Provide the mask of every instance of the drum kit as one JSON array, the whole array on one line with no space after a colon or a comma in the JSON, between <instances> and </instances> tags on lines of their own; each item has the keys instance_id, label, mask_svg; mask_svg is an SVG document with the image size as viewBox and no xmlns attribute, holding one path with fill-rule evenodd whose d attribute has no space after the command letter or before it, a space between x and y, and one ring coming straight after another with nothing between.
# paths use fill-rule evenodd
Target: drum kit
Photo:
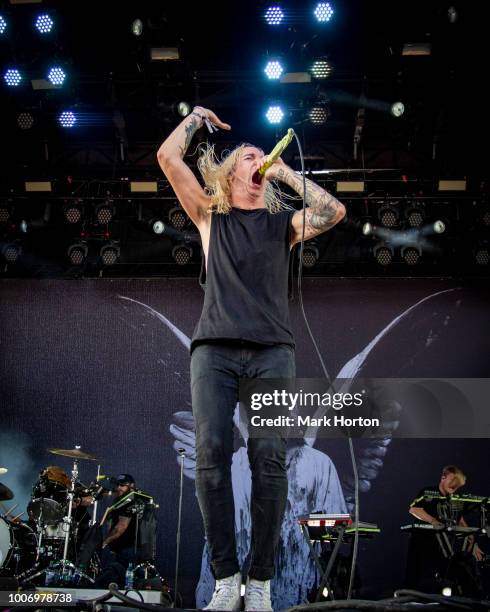
<instances>
[{"instance_id":1,"label":"drum kit","mask_svg":"<svg viewBox=\"0 0 490 612\"><path fill-rule=\"evenodd\" d=\"M83 530L96 523L97 500L110 490L100 485L100 464L98 467L97 482L87 487L79 479L79 461L97 461L95 455L82 451L78 445L73 449L48 448L50 454L71 458L73 461L70 478L59 466L49 466L41 471L39 479L33 486L31 499L27 505L28 522L19 520L23 513L13 516L14 506L0 515L0 576L14 577L22 584L29 583L37 585L56 584L60 586L93 584L99 568L96 554L91 560L88 567L77 567L77 557ZM0 503L14 498L13 492L0 482ZM87 510L88 504L94 508L90 520ZM6 468L0 468L0 473L6 473Z\"/></svg>"}]
</instances>

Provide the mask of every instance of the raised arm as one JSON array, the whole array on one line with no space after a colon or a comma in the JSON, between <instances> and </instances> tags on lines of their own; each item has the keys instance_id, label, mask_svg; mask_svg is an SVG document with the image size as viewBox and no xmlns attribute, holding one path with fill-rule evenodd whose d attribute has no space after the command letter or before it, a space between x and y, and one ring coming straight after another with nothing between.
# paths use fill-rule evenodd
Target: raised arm
<instances>
[{"instance_id":1,"label":"raised arm","mask_svg":"<svg viewBox=\"0 0 490 612\"><path fill-rule=\"evenodd\" d=\"M308 240L330 229L344 217L346 213L345 206L333 196L309 179L306 179L306 187L305 202L307 207L306 214L306 224L303 239ZM280 160L277 161L269 169L266 174L267 178L278 180L286 184L302 197L303 193L303 178ZM292 221L293 234L292 239L292 245L301 241L303 230L303 211L297 211L294 215Z\"/></svg>"},{"instance_id":2,"label":"raised arm","mask_svg":"<svg viewBox=\"0 0 490 612\"><path fill-rule=\"evenodd\" d=\"M191 170L183 160L194 134L203 124L204 117L207 117L212 124L225 129L230 129L229 125L222 122L212 111L199 107L195 107L192 113L181 122L161 145L157 154L158 163L169 181L181 205L198 228L208 221L207 211L209 204L209 199Z\"/></svg>"}]
</instances>

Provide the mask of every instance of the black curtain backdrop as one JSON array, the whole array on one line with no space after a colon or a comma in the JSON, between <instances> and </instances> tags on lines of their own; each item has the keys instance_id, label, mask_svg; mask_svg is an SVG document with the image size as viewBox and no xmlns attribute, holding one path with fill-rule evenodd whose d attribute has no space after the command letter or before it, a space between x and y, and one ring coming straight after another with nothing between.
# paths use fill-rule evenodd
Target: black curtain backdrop
<instances>
[{"instance_id":1,"label":"black curtain backdrop","mask_svg":"<svg viewBox=\"0 0 490 612\"><path fill-rule=\"evenodd\" d=\"M173 436L169 430L175 412L190 410L189 353L171 324L189 338L199 316L203 295L195 279L103 280L4 280L0 282L0 387L1 391L0 464L10 469L0 480L12 488L24 508L39 470L53 463L71 469L70 460L47 454L47 447L72 447L76 444L100 457L103 474L131 473L136 477L137 485L153 494L159 503L158 567L173 582L179 474ZM331 376L335 376L348 361L364 350L385 329L364 360L363 376L396 377L488 377L490 373L490 293L487 288L438 279L305 279L304 300L309 320ZM408 522L407 505L420 487L437 482L441 466L450 462L460 465L468 475L466 490L479 494L489 494L488 461L489 440L393 440L382 465L373 472L369 490L361 495L361 520L379 523L383 532L375 541L361 542L359 558L365 596L380 596L402 585L406 542L398 527ZM183 521L180 582L186 606L194 606L194 590L199 577L203 542L202 523L194 492L194 481L186 477L184 484ZM321 369L306 332L296 296L291 303L291 316L297 344L297 369L299 377L322 377ZM332 458L342 481L352 472L346 441L319 439L315 447ZM80 479L87 483L95 477L96 463L80 462Z\"/></svg>"}]
</instances>

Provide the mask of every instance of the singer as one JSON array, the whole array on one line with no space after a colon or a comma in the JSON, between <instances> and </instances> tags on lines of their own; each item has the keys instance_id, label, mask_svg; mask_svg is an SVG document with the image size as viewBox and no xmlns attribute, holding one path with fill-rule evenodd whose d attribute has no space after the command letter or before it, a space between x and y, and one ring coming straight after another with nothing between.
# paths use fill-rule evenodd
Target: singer
<instances>
[{"instance_id":1,"label":"singer","mask_svg":"<svg viewBox=\"0 0 490 612\"><path fill-rule=\"evenodd\" d=\"M238 398L239 377L290 378L295 377L294 342L288 313L288 272L290 251L301 239L303 231L303 212L291 210L283 205L273 182L283 182L303 197L303 180L279 158L263 172L268 160L260 149L248 144L240 145L220 161L215 158L213 146L204 147L197 162L205 185L204 190L183 159L195 132L204 125L230 130L211 110L196 106L162 144L157 154L158 161L183 207L200 232L204 256L200 282L205 288L204 306L191 342L191 390L196 432L196 488L216 584L212 599L205 610L240 610L241 572L237 561L235 537L235 516L231 476L231 463L233 451L233 417ZM270 581L274 574L274 562L287 495L287 481L285 461L286 441L279 436L248 440L248 453L252 474L252 549L245 594L245 610L271 610ZM345 216L345 208L337 199L307 179L305 199L307 207L304 234L306 241L330 229Z\"/></svg>"}]
</instances>

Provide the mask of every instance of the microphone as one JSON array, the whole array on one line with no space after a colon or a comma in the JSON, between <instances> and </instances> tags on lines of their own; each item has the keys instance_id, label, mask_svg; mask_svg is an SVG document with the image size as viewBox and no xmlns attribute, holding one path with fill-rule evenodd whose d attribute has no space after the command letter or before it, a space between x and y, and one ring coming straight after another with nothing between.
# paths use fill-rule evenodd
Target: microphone
<instances>
[{"instance_id":1,"label":"microphone","mask_svg":"<svg viewBox=\"0 0 490 612\"><path fill-rule=\"evenodd\" d=\"M287 133L276 145L272 151L267 157L266 161L258 170L259 175L263 176L267 170L280 156L293 139L294 134L294 130L291 128L289 128Z\"/></svg>"}]
</instances>

